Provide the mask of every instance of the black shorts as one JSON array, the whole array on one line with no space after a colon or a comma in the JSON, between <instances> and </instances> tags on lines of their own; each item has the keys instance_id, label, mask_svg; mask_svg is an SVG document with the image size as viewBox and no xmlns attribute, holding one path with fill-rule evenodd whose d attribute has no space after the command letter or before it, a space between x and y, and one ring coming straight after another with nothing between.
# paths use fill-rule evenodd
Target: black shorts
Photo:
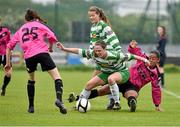
<instances>
[{"instance_id":1,"label":"black shorts","mask_svg":"<svg viewBox=\"0 0 180 127\"><path fill-rule=\"evenodd\" d=\"M118 84L119 89L119 93L120 91L123 95L124 97L124 95L127 91L132 90L136 91L138 94L139 90L136 86L135 86L128 80L127 82L122 84Z\"/></svg>"},{"instance_id":2,"label":"black shorts","mask_svg":"<svg viewBox=\"0 0 180 127\"><path fill-rule=\"evenodd\" d=\"M37 64L40 63L42 71L47 71L55 68L56 66L51 57L49 54L50 53L41 53L39 54L38 54L34 56L27 59L25 59L27 69L28 73L35 72L33 71L37 70Z\"/></svg>"},{"instance_id":3,"label":"black shorts","mask_svg":"<svg viewBox=\"0 0 180 127\"><path fill-rule=\"evenodd\" d=\"M6 64L6 55L0 55L0 66L2 63L4 67Z\"/></svg>"}]
</instances>

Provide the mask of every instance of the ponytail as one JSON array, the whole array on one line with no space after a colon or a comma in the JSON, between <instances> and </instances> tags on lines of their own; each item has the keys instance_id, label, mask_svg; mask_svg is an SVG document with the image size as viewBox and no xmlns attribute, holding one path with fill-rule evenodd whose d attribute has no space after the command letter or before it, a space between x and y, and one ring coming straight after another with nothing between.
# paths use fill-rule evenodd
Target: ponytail
<instances>
[{"instance_id":1,"label":"ponytail","mask_svg":"<svg viewBox=\"0 0 180 127\"><path fill-rule=\"evenodd\" d=\"M39 20L41 22L46 23L46 21L42 20L39 15L38 15L36 11L29 9L27 9L25 16L25 20L28 21Z\"/></svg>"},{"instance_id":2,"label":"ponytail","mask_svg":"<svg viewBox=\"0 0 180 127\"><path fill-rule=\"evenodd\" d=\"M94 11L98 14L99 14L100 19L107 23L107 24L111 26L109 21L104 12L103 9L100 8L96 6L91 6L89 9L89 11Z\"/></svg>"}]
</instances>

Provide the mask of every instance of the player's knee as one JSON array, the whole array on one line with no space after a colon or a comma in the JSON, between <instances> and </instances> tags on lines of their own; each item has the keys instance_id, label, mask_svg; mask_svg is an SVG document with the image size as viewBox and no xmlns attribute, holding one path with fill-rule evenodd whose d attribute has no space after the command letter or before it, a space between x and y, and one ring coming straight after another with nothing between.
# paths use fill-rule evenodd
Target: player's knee
<instances>
[{"instance_id":1,"label":"player's knee","mask_svg":"<svg viewBox=\"0 0 180 127\"><path fill-rule=\"evenodd\" d=\"M11 77L11 73L6 73L5 76L10 77Z\"/></svg>"},{"instance_id":2,"label":"player's knee","mask_svg":"<svg viewBox=\"0 0 180 127\"><path fill-rule=\"evenodd\" d=\"M110 85L114 84L115 81L113 77L109 76L108 79L108 84Z\"/></svg>"},{"instance_id":3,"label":"player's knee","mask_svg":"<svg viewBox=\"0 0 180 127\"><path fill-rule=\"evenodd\" d=\"M12 71L11 70L7 72L5 70L4 73L7 77L11 77Z\"/></svg>"},{"instance_id":4,"label":"player's knee","mask_svg":"<svg viewBox=\"0 0 180 127\"><path fill-rule=\"evenodd\" d=\"M134 90L127 90L129 91L125 92L125 97L127 98L131 96L137 97L138 95L138 93Z\"/></svg>"},{"instance_id":5,"label":"player's knee","mask_svg":"<svg viewBox=\"0 0 180 127\"><path fill-rule=\"evenodd\" d=\"M90 83L88 83L87 82L86 87L85 89L89 91L93 88L94 88L94 84Z\"/></svg>"}]
</instances>

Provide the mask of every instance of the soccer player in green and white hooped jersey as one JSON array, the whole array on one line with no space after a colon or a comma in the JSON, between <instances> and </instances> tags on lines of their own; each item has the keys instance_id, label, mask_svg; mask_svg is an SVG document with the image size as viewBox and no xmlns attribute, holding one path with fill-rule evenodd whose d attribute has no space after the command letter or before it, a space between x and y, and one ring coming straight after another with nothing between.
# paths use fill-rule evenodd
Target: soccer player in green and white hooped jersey
<instances>
[{"instance_id":1,"label":"soccer player in green and white hooped jersey","mask_svg":"<svg viewBox=\"0 0 180 127\"><path fill-rule=\"evenodd\" d=\"M120 52L122 52L121 49L121 47L118 39L116 35L112 29L109 21L105 15L102 9L98 7L94 6L91 6L89 9L88 13L89 19L90 20L92 24L90 34L90 44L89 49L92 50L93 50L94 46L97 41L102 40L107 44L107 47L105 48ZM99 70L98 69L97 65L96 68L93 73L93 77L102 72Z\"/></svg>"},{"instance_id":2,"label":"soccer player in green and white hooped jersey","mask_svg":"<svg viewBox=\"0 0 180 127\"><path fill-rule=\"evenodd\" d=\"M116 51L108 50L106 48L106 43L103 41L99 41L95 43L93 50L89 50L74 48L68 48L64 47L61 43L58 43L57 46L58 48L64 51L73 53L78 54L83 57L86 57L94 60L97 65L98 69L99 67L100 72L99 74L91 78L87 83L85 89L84 88L80 95L80 98L84 98L88 99L92 89L97 86L103 85L105 84L109 84L110 89L112 96L115 101L115 109L120 109L119 93L119 89L118 88L117 83L125 83L129 78L129 72L128 68L124 65L124 61L127 60L136 59L141 60L145 62L150 62L146 59L135 55L128 54L124 55L125 54Z\"/></svg>"},{"instance_id":3,"label":"soccer player in green and white hooped jersey","mask_svg":"<svg viewBox=\"0 0 180 127\"><path fill-rule=\"evenodd\" d=\"M95 6L91 6L89 9L88 13L89 17L90 20L92 24L91 28L90 37L90 44L89 49L93 50L94 44L98 41L103 40L106 44L107 45L107 49L110 49L118 51L122 52L121 51L121 47L119 43L119 41L116 35L113 30L112 30L109 22L104 13L102 9Z\"/></svg>"}]
</instances>

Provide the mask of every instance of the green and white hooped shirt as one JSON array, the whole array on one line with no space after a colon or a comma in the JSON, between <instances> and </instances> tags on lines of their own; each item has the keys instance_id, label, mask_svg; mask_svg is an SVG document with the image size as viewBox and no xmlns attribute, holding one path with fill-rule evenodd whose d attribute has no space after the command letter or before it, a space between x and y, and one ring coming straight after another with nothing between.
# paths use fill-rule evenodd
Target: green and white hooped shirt
<instances>
[{"instance_id":1,"label":"green and white hooped shirt","mask_svg":"<svg viewBox=\"0 0 180 127\"><path fill-rule=\"evenodd\" d=\"M130 54L125 54L115 51L109 50L111 51L107 51L107 57L104 59L97 57L94 56L94 52L91 50L79 49L79 54L82 58L83 57L89 58L94 60L98 68L98 70L99 70L105 73L110 73L117 72L123 70L128 69L125 64L124 62L127 61L131 61L129 60L135 59L134 55Z\"/></svg>"},{"instance_id":2,"label":"green and white hooped shirt","mask_svg":"<svg viewBox=\"0 0 180 127\"><path fill-rule=\"evenodd\" d=\"M121 51L121 47L118 39L116 35L112 30L110 26L102 20L100 20L97 24L93 24L91 28L90 35L90 44L89 49L92 50L93 50L94 45L97 41L102 40L107 44L107 48L105 49L109 49L113 50L115 49L117 51Z\"/></svg>"}]
</instances>

